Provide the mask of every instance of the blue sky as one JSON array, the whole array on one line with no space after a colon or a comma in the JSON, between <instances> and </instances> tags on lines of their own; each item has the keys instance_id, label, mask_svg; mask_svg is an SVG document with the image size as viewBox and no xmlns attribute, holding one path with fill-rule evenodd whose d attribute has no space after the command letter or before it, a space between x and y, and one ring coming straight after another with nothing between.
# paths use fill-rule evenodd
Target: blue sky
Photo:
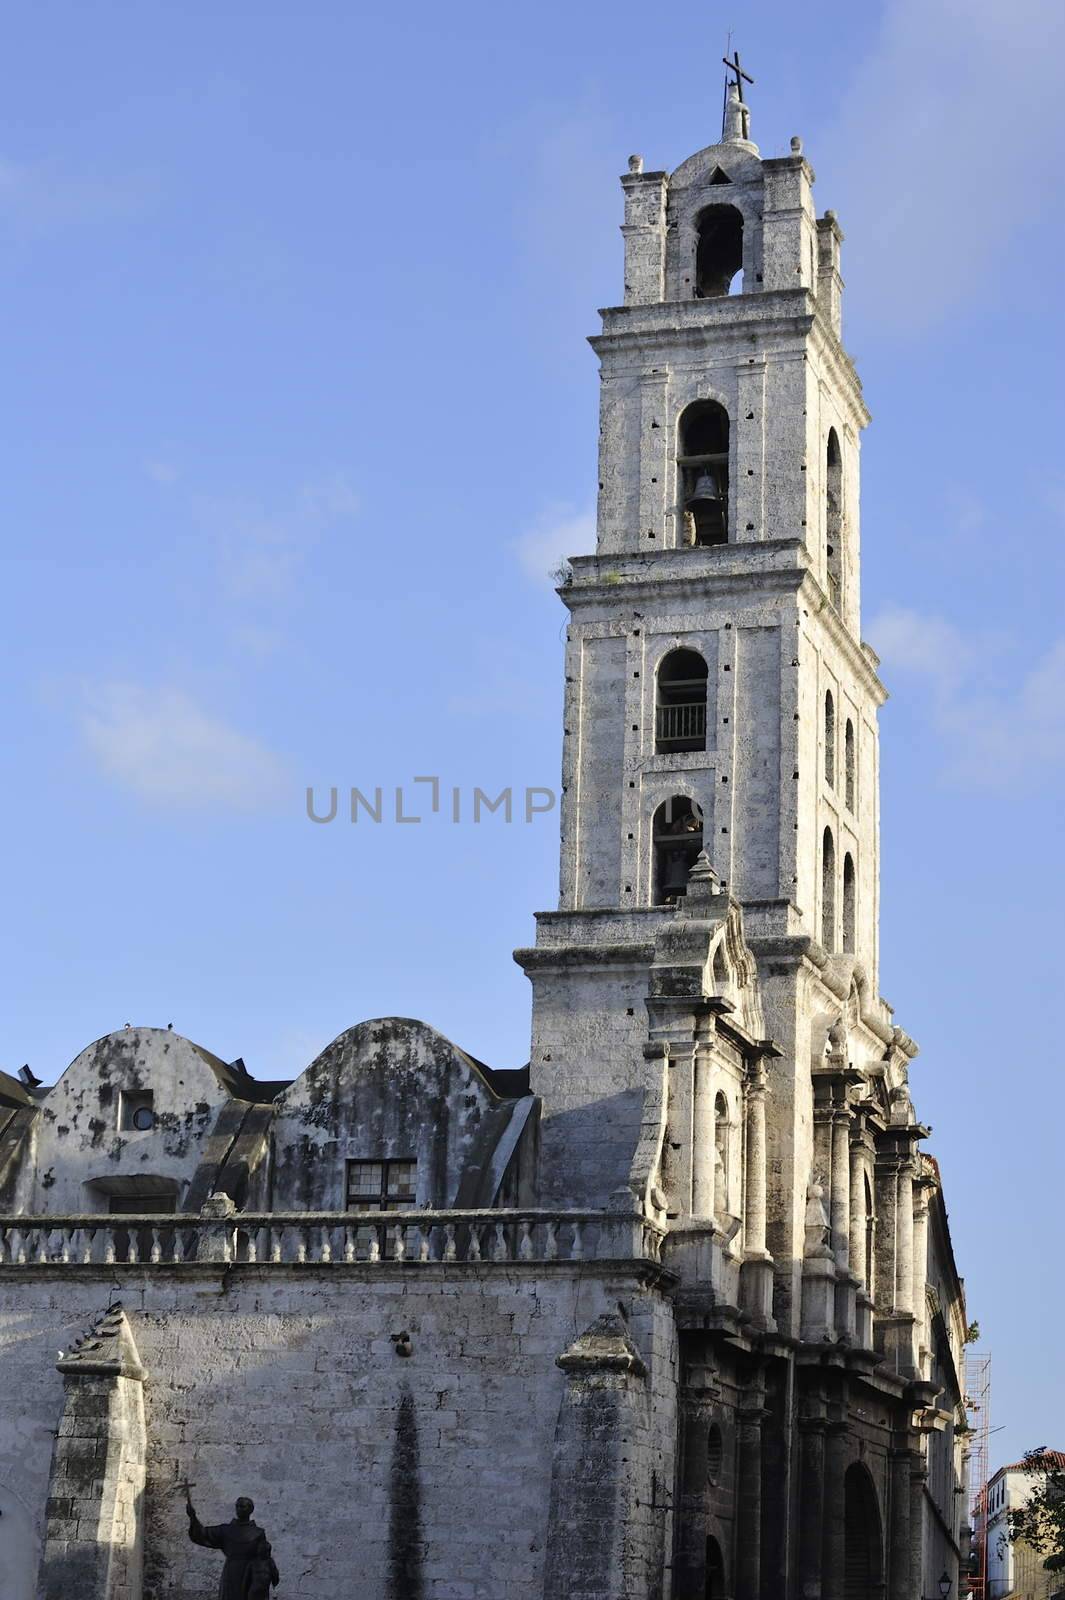
<instances>
[{"instance_id":1,"label":"blue sky","mask_svg":"<svg viewBox=\"0 0 1065 1600\"><path fill-rule=\"evenodd\" d=\"M3 305L5 570L0 599L6 673L3 1065L54 1078L87 1042L126 1021L166 1024L264 1076L294 1075L340 1029L369 1015L416 1014L496 1066L527 1059L529 1007L525 981L509 957L556 895L557 817L452 825L447 809L418 826L314 825L304 817L304 787L385 787L436 774L446 788L554 786L559 769L562 610L542 572L589 544L596 442L595 310L621 298L620 175L631 151L667 169L717 136L727 29L754 72L754 138L775 155L799 132L818 175L816 196L844 225L845 333L875 418L863 448L864 633L883 655L883 989L922 1048L912 1084L945 1174L958 1257L994 1363L995 1459L1065 1440L1058 1344L1062 1067L1055 994L1060 978L1065 661L1060 296L1063 17L1050 0L915 0L823 5L798 27L792 5L723 9L619 0L520 7L143 1L140 5L58 3L9 11L0 95L0 296Z\"/></svg>"}]
</instances>

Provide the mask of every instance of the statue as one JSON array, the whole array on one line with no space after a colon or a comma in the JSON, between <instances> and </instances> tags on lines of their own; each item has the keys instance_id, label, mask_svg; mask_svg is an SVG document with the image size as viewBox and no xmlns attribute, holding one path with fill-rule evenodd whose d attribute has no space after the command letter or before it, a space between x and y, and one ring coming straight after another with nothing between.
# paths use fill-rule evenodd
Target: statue
<instances>
[{"instance_id":1,"label":"statue","mask_svg":"<svg viewBox=\"0 0 1065 1600\"><path fill-rule=\"evenodd\" d=\"M249 1600L269 1600L269 1593L271 1586L276 1587L280 1581L279 1572L273 1560L271 1543L263 1535L254 1549L248 1569L246 1594Z\"/></svg>"},{"instance_id":2,"label":"statue","mask_svg":"<svg viewBox=\"0 0 1065 1600\"><path fill-rule=\"evenodd\" d=\"M218 1600L268 1600L270 1586L279 1584L279 1575L265 1531L252 1520L253 1502L247 1497L238 1498L235 1505L236 1518L226 1524L204 1527L197 1517L187 1491L186 1509L189 1520L189 1537L195 1544L224 1552L225 1560L219 1584Z\"/></svg>"}]
</instances>

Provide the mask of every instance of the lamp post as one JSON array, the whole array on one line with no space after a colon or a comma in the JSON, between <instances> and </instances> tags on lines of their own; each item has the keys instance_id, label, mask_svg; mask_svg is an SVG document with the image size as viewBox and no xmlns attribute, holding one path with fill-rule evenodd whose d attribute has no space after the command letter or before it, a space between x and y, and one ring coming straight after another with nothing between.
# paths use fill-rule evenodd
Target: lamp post
<instances>
[{"instance_id":1,"label":"lamp post","mask_svg":"<svg viewBox=\"0 0 1065 1600\"><path fill-rule=\"evenodd\" d=\"M940 1600L948 1600L953 1588L952 1580L945 1569L937 1585L937 1590ZM927 1600L927 1596L923 1599Z\"/></svg>"}]
</instances>

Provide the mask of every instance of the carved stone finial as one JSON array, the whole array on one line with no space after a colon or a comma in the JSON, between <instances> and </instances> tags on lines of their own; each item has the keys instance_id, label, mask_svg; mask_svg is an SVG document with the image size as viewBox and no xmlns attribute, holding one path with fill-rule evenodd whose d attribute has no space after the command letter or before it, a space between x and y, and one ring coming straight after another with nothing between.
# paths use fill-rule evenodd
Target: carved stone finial
<instances>
[{"instance_id":1,"label":"carved stone finial","mask_svg":"<svg viewBox=\"0 0 1065 1600\"><path fill-rule=\"evenodd\" d=\"M688 875L688 884L699 883L705 883L711 885L716 893L720 882L704 847L699 853Z\"/></svg>"},{"instance_id":2,"label":"carved stone finial","mask_svg":"<svg viewBox=\"0 0 1065 1600\"><path fill-rule=\"evenodd\" d=\"M638 154L631 154L628 159L628 168L630 173L637 175L643 173L644 161L643 155Z\"/></svg>"},{"instance_id":3,"label":"carved stone finial","mask_svg":"<svg viewBox=\"0 0 1065 1600\"><path fill-rule=\"evenodd\" d=\"M796 155L801 155L803 151L803 142L800 136L792 136L790 140L790 148L792 153Z\"/></svg>"},{"instance_id":4,"label":"carved stone finial","mask_svg":"<svg viewBox=\"0 0 1065 1600\"><path fill-rule=\"evenodd\" d=\"M204 1203L201 1208L200 1215L207 1218L223 1219L235 1215L238 1209L230 1196L223 1192L214 1192Z\"/></svg>"}]
</instances>

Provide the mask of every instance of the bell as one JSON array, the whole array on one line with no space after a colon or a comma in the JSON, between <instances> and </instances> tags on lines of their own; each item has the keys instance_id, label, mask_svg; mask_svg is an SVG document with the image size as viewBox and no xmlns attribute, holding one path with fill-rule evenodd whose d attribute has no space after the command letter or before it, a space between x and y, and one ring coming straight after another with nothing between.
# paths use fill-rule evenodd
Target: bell
<instances>
[{"instance_id":1,"label":"bell","mask_svg":"<svg viewBox=\"0 0 1065 1600\"><path fill-rule=\"evenodd\" d=\"M704 471L697 479L692 493L685 504L692 512L718 510L722 501L715 475L709 471Z\"/></svg>"},{"instance_id":2,"label":"bell","mask_svg":"<svg viewBox=\"0 0 1065 1600\"><path fill-rule=\"evenodd\" d=\"M686 892L690 862L688 852L670 851L662 863L660 890L662 900Z\"/></svg>"}]
</instances>

